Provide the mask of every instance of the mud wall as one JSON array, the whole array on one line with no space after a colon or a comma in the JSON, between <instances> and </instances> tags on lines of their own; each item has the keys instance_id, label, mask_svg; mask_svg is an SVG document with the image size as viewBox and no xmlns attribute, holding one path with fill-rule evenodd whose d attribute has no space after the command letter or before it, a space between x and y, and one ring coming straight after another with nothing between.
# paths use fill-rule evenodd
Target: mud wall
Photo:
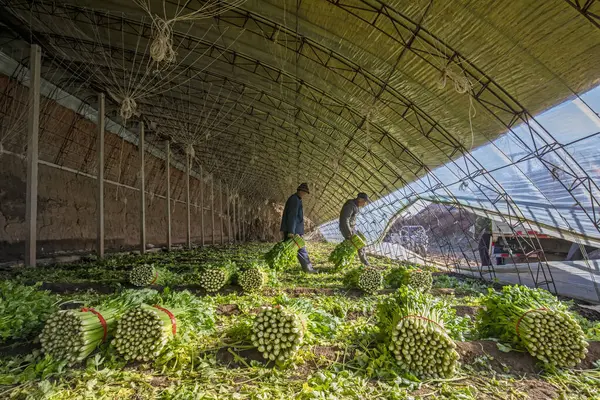
<instances>
[{"instance_id":1,"label":"mud wall","mask_svg":"<svg viewBox=\"0 0 600 400\"><path fill-rule=\"evenodd\" d=\"M96 125L70 109L43 98L41 106L39 148L38 209L37 220L38 256L60 252L93 252L96 240L97 196L97 129ZM25 246L26 141L27 89L4 76L0 77L0 262L23 258ZM105 185L104 202L105 224L105 244L108 252L132 249L139 247L140 225L139 148L115 134L105 132ZM211 200L211 183L191 177L191 200L192 242L200 244L203 231L205 244L213 242L212 211L214 207L215 218L214 241L221 244L221 230L226 242L231 236L228 231L226 193L222 195L224 215L220 215L220 200L219 185L214 185L214 198ZM165 161L153 156L147 152L145 156L146 216L147 243L156 246L165 245L167 240L166 170ZM186 242L185 173L172 166L170 170L172 240L174 244ZM155 142L155 146L163 146L162 142ZM199 206L204 200L204 210ZM150 136L146 143L153 143ZM200 224L204 213L204 225Z\"/></svg>"}]
</instances>

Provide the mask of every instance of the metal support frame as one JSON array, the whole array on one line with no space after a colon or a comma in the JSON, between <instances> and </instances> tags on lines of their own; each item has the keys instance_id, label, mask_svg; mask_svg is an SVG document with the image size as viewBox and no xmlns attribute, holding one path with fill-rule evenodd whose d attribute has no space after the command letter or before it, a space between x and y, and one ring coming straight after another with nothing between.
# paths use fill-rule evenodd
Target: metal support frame
<instances>
[{"instance_id":1,"label":"metal support frame","mask_svg":"<svg viewBox=\"0 0 600 400\"><path fill-rule=\"evenodd\" d=\"M104 171L105 149L105 143L104 139L105 135L105 96L103 92L98 95L98 116L97 157L98 164L97 171L97 249L98 257L103 258L104 256L105 249L104 206Z\"/></svg>"},{"instance_id":2,"label":"metal support frame","mask_svg":"<svg viewBox=\"0 0 600 400\"><path fill-rule=\"evenodd\" d=\"M212 236L211 245L215 245L215 217L214 196L214 177L215 176L211 175L211 193L210 197L211 201L211 224Z\"/></svg>"},{"instance_id":3,"label":"metal support frame","mask_svg":"<svg viewBox=\"0 0 600 400\"><path fill-rule=\"evenodd\" d=\"M220 210L219 214L221 239L221 245L224 245L225 232L224 231L224 224L223 203L223 183L220 179L219 184L219 198Z\"/></svg>"},{"instance_id":4,"label":"metal support frame","mask_svg":"<svg viewBox=\"0 0 600 400\"><path fill-rule=\"evenodd\" d=\"M246 209L244 209L244 216L243 233L244 241L247 241L247 237L248 221L248 210Z\"/></svg>"},{"instance_id":5,"label":"metal support frame","mask_svg":"<svg viewBox=\"0 0 600 400\"><path fill-rule=\"evenodd\" d=\"M205 221L204 216L205 210L204 203L205 205L204 198L204 194L205 196L204 189L205 185L204 178L204 174L202 166L200 166L200 191L201 207L200 205L201 213L201 244L203 248L205 245Z\"/></svg>"},{"instance_id":6,"label":"metal support frame","mask_svg":"<svg viewBox=\"0 0 600 400\"><path fill-rule=\"evenodd\" d=\"M146 218L145 195L145 138L144 125L143 121L140 121L139 128L139 153L140 157L139 176L140 198L140 251L143 255L146 251Z\"/></svg>"},{"instance_id":7,"label":"metal support frame","mask_svg":"<svg viewBox=\"0 0 600 400\"><path fill-rule=\"evenodd\" d=\"M25 264L29 266L36 266L37 260L37 220L38 174L39 136L40 102L41 66L41 50L40 46L33 44L30 50L30 74L28 128L27 155L26 207L26 222L27 230L26 243Z\"/></svg>"},{"instance_id":8,"label":"metal support frame","mask_svg":"<svg viewBox=\"0 0 600 400\"><path fill-rule=\"evenodd\" d=\"M166 208L167 236L167 250L171 252L172 246L172 236L171 213L171 196L170 173L170 160L171 156L170 147L170 141L166 139L165 143L165 147L166 155L165 160L166 182Z\"/></svg>"},{"instance_id":9,"label":"metal support frame","mask_svg":"<svg viewBox=\"0 0 600 400\"><path fill-rule=\"evenodd\" d=\"M187 245L188 249L192 249L191 228L191 218L190 197L190 182L191 160L191 155L186 153L186 231Z\"/></svg>"},{"instance_id":10,"label":"metal support frame","mask_svg":"<svg viewBox=\"0 0 600 400\"><path fill-rule=\"evenodd\" d=\"M242 233L242 213L241 215L242 207L242 200L244 200L240 197L238 201L238 234L239 242L241 243L243 242Z\"/></svg>"},{"instance_id":11,"label":"metal support frame","mask_svg":"<svg viewBox=\"0 0 600 400\"><path fill-rule=\"evenodd\" d=\"M236 197L237 196L233 195L231 200L232 204L233 220L232 226L232 230L233 244L237 243L237 234L236 236L237 231L236 216L237 213L235 205L236 203Z\"/></svg>"},{"instance_id":12,"label":"metal support frame","mask_svg":"<svg viewBox=\"0 0 600 400\"><path fill-rule=\"evenodd\" d=\"M227 212L227 220L228 230L227 228L228 236L227 234L228 243L231 243L232 234L231 233L231 225L230 202L230 189L228 184L227 186L226 196Z\"/></svg>"}]
</instances>

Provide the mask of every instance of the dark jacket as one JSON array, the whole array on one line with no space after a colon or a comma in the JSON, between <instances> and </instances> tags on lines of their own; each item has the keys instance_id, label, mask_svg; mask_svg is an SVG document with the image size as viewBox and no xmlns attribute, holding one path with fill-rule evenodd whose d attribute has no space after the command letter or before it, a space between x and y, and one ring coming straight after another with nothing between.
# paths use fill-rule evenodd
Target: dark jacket
<instances>
[{"instance_id":1,"label":"dark jacket","mask_svg":"<svg viewBox=\"0 0 600 400\"><path fill-rule=\"evenodd\" d=\"M287 199L283 213L280 231L287 234L291 233L300 235L304 235L304 230L303 207L301 198L296 194L294 194Z\"/></svg>"},{"instance_id":2,"label":"dark jacket","mask_svg":"<svg viewBox=\"0 0 600 400\"><path fill-rule=\"evenodd\" d=\"M354 233L355 228L356 218L359 212L359 208L356 199L350 199L344 204L340 213L339 222L339 228L344 238L347 239L351 237Z\"/></svg>"}]
</instances>

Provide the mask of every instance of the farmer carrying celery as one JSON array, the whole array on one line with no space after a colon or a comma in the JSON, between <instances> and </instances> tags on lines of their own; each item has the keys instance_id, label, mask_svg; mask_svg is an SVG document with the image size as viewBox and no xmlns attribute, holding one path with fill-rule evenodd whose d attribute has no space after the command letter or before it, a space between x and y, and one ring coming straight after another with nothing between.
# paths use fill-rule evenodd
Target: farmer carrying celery
<instances>
[{"instance_id":1,"label":"farmer carrying celery","mask_svg":"<svg viewBox=\"0 0 600 400\"><path fill-rule=\"evenodd\" d=\"M369 201L367 194L363 193L359 193L355 199L351 199L345 202L340 213L339 224L339 228L342 234L345 239L350 239L352 235L356 233L355 229L356 219L359 212L359 209L366 205ZM369 266L369 263L367 259L365 249L361 248L358 252L361 261L365 266Z\"/></svg>"},{"instance_id":2,"label":"farmer carrying celery","mask_svg":"<svg viewBox=\"0 0 600 400\"><path fill-rule=\"evenodd\" d=\"M296 234L302 236L304 235L304 224L302 198L306 195L310 193L307 183L301 183L297 189L297 192L289 197L285 205L282 217L282 221L280 230L283 234L283 239L285 240L292 237ZM303 247L298 250L298 259L304 271L308 273L313 273L317 272L313 268L306 247Z\"/></svg>"}]
</instances>

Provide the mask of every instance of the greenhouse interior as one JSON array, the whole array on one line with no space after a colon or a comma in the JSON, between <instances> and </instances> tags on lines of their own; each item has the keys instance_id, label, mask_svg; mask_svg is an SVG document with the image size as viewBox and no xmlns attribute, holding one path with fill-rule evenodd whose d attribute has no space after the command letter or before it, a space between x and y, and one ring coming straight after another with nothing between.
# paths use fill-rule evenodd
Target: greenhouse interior
<instances>
[{"instance_id":1,"label":"greenhouse interior","mask_svg":"<svg viewBox=\"0 0 600 400\"><path fill-rule=\"evenodd\" d=\"M0 399L161 399L165 400L238 399L474 399L600 399L600 0L0 0Z\"/></svg>"}]
</instances>

